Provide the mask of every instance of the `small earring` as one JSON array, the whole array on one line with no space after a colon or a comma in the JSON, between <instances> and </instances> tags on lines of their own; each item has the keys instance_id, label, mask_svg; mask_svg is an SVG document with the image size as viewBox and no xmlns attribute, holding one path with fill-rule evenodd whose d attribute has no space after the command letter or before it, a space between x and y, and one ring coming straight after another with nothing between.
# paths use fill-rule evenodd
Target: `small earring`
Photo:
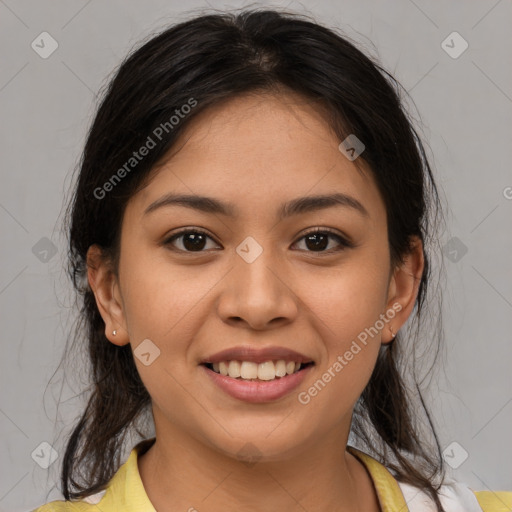
<instances>
[{"instance_id":1,"label":"small earring","mask_svg":"<svg viewBox=\"0 0 512 512\"><path fill-rule=\"evenodd\" d=\"M390 325L389 329L391 333L393 339L394 337L395 339L396 333L394 333Z\"/></svg>"},{"instance_id":2,"label":"small earring","mask_svg":"<svg viewBox=\"0 0 512 512\"><path fill-rule=\"evenodd\" d=\"M113 330L112 332L113 336L116 336L117 334L117 330Z\"/></svg>"}]
</instances>

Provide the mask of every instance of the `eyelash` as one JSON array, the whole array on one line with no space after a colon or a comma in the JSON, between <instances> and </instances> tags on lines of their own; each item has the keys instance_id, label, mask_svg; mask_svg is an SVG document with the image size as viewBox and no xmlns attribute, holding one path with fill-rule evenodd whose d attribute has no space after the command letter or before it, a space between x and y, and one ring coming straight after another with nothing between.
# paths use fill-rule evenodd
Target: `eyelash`
<instances>
[{"instance_id":1,"label":"eyelash","mask_svg":"<svg viewBox=\"0 0 512 512\"><path fill-rule=\"evenodd\" d=\"M295 243L311 235L318 234L326 234L338 241L341 247L342 248L318 251L304 251L306 252L322 254L333 254L345 250L345 249L354 247L354 244L336 232L328 228L315 228L302 235ZM166 246L172 246L172 242L184 235L190 233L203 235L213 240L209 233L199 228L185 228L166 239L162 244ZM205 250L195 251L190 251L173 248L171 249L179 252L192 254L206 252Z\"/></svg>"}]
</instances>

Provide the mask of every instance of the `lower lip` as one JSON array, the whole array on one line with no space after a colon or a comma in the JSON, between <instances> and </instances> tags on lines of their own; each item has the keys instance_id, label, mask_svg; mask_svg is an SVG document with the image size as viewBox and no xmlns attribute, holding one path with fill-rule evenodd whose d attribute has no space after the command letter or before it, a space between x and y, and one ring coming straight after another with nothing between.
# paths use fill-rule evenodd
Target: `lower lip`
<instances>
[{"instance_id":1,"label":"lower lip","mask_svg":"<svg viewBox=\"0 0 512 512\"><path fill-rule=\"evenodd\" d=\"M311 369L315 365L310 365L296 373L269 381L249 381L228 377L217 373L205 366L201 365L211 380L227 394L237 399L252 403L261 403L276 400L290 393L302 383Z\"/></svg>"}]
</instances>

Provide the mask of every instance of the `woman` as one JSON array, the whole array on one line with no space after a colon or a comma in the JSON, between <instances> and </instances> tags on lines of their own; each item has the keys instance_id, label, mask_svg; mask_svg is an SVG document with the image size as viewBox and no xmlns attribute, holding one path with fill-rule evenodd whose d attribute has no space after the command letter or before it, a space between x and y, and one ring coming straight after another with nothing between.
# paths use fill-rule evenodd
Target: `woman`
<instances>
[{"instance_id":1,"label":"woman","mask_svg":"<svg viewBox=\"0 0 512 512\"><path fill-rule=\"evenodd\" d=\"M88 405L68 442L61 475L65 500L43 505L37 511L221 511L296 511L496 510L512 500L512 493L477 492L445 479L441 450L418 386L409 382L405 357L421 339L437 352L436 336L420 339L420 329L398 333L409 318L420 326L426 310L430 272L427 247L440 212L436 189L423 147L402 106L397 82L344 37L299 15L258 10L196 17L162 32L128 57L111 82L88 135L70 213L70 270L76 290L83 296L82 325L91 360L93 390ZM122 465L120 459L127 435L136 430L142 438ZM151 414L156 435L148 437L141 426Z\"/></svg>"}]
</instances>

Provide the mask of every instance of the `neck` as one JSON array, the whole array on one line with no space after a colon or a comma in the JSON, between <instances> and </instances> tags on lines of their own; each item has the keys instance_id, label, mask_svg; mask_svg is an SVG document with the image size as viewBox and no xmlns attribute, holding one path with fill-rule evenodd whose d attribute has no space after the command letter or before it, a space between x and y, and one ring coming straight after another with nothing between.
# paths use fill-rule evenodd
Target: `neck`
<instances>
[{"instance_id":1,"label":"neck","mask_svg":"<svg viewBox=\"0 0 512 512\"><path fill-rule=\"evenodd\" d=\"M372 482L363 465L345 450L348 433L344 436L338 432L333 432L322 437L322 442L295 449L293 455L284 455L278 460L269 460L252 445L246 445L244 452L249 456L243 461L223 453L201 442L182 430L169 429L163 432L157 432L156 441L147 452L139 456L139 470L143 484L150 500L159 512L182 510L207 510L211 512L230 510L281 512L303 512L310 509L319 512L336 512L355 511L376 512L380 510Z\"/></svg>"}]
</instances>

